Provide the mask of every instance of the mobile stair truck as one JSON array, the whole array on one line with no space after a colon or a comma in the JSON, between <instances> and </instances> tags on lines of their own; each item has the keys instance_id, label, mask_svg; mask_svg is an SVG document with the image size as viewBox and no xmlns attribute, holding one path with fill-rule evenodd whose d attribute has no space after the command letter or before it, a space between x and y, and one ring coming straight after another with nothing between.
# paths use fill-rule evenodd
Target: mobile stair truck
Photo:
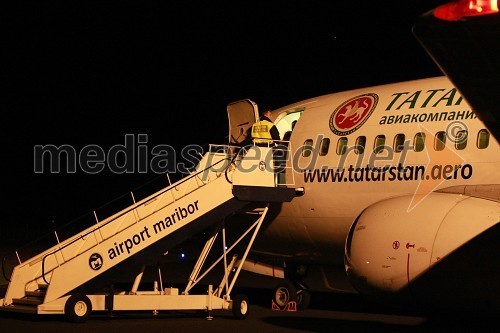
<instances>
[{"instance_id":1,"label":"mobile stair truck","mask_svg":"<svg viewBox=\"0 0 500 333\"><path fill-rule=\"evenodd\" d=\"M19 264L13 268L4 299L0 299L0 310L27 313L38 315L59 314L74 322L83 322L95 311L188 310L203 310L207 312L207 319L211 319L211 311L216 309L231 310L235 317L242 319L247 318L249 307L248 298L244 295L230 296L238 275L267 212L269 203L291 201L295 196L303 194L303 190L276 184L271 148L252 146L239 149L229 146L212 146L190 175L134 203L128 207L100 221L96 220L94 225L68 238L24 261L17 255ZM161 255L169 249L210 226L214 227L215 233L207 241L195 264L185 289L156 287L149 291L138 291L144 271L144 265L138 272L129 291L116 292L112 290L93 288L113 273L127 267L130 262L148 262L152 257ZM254 215L255 219L243 231L233 244L226 244L224 219L241 212ZM211 270L219 263L223 266L223 276L219 286L209 285L207 293L201 295L189 294L193 287ZM216 239L223 242L222 255L202 273L206 261ZM228 254L244 239L243 254L239 259L236 254L229 258Z\"/></svg>"}]
</instances>

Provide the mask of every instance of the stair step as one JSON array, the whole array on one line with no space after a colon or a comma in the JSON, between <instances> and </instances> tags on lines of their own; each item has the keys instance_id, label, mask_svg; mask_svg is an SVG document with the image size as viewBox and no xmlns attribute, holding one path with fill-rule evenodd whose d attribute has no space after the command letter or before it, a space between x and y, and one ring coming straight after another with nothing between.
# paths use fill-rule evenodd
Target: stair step
<instances>
[{"instance_id":1,"label":"stair step","mask_svg":"<svg viewBox=\"0 0 500 333\"><path fill-rule=\"evenodd\" d=\"M46 291L48 287L48 285L46 284L39 284L38 286L39 290L44 291Z\"/></svg>"},{"instance_id":2,"label":"stair step","mask_svg":"<svg viewBox=\"0 0 500 333\"><path fill-rule=\"evenodd\" d=\"M40 298L44 298L46 293L46 291L42 291L38 290L39 291L26 291L26 296Z\"/></svg>"},{"instance_id":3,"label":"stair step","mask_svg":"<svg viewBox=\"0 0 500 333\"><path fill-rule=\"evenodd\" d=\"M32 306L20 305L11 305L7 306L0 306L0 311L5 311L22 313L35 314L37 314L37 307Z\"/></svg>"},{"instance_id":4,"label":"stair step","mask_svg":"<svg viewBox=\"0 0 500 333\"><path fill-rule=\"evenodd\" d=\"M13 304L16 305L25 305L36 306L40 304L42 304L42 300L40 298L24 297L22 298L14 298L13 300Z\"/></svg>"}]
</instances>

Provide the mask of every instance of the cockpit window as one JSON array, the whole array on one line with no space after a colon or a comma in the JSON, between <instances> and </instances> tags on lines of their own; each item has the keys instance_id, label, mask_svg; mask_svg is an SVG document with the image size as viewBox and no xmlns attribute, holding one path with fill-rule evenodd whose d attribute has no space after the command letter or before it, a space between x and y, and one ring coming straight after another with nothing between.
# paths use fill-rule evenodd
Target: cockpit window
<instances>
[{"instance_id":1,"label":"cockpit window","mask_svg":"<svg viewBox=\"0 0 500 333\"><path fill-rule=\"evenodd\" d=\"M297 110L287 111L280 114L276 122L276 126L280 134L281 138L285 141L289 141L293 130L298 120L301 116L305 108L302 108Z\"/></svg>"}]
</instances>

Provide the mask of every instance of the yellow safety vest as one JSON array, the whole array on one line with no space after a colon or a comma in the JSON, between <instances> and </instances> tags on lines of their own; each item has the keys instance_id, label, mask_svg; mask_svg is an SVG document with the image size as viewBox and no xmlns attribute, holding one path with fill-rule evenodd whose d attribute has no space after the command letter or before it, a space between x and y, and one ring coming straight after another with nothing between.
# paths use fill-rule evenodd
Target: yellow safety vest
<instances>
[{"instance_id":1,"label":"yellow safety vest","mask_svg":"<svg viewBox=\"0 0 500 333\"><path fill-rule=\"evenodd\" d=\"M275 125L271 122L266 120L261 120L259 121L258 121L252 125L252 138L256 141L260 139L269 140L273 139L272 138L270 130Z\"/></svg>"}]
</instances>

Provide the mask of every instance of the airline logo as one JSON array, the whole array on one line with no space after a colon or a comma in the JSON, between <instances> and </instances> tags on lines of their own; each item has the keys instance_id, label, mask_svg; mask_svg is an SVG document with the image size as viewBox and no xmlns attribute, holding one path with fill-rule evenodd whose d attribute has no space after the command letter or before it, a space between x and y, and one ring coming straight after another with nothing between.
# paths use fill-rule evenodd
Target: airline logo
<instances>
[{"instance_id":1,"label":"airline logo","mask_svg":"<svg viewBox=\"0 0 500 333\"><path fill-rule=\"evenodd\" d=\"M91 255L89 259L89 265L92 270L99 270L103 265L103 260L102 256L98 253L95 253Z\"/></svg>"},{"instance_id":2,"label":"airline logo","mask_svg":"<svg viewBox=\"0 0 500 333\"><path fill-rule=\"evenodd\" d=\"M341 104L331 115L329 123L330 128L335 135L347 135L352 133L362 126L367 120L373 112L378 102L378 95L371 93L354 97Z\"/></svg>"}]
</instances>

